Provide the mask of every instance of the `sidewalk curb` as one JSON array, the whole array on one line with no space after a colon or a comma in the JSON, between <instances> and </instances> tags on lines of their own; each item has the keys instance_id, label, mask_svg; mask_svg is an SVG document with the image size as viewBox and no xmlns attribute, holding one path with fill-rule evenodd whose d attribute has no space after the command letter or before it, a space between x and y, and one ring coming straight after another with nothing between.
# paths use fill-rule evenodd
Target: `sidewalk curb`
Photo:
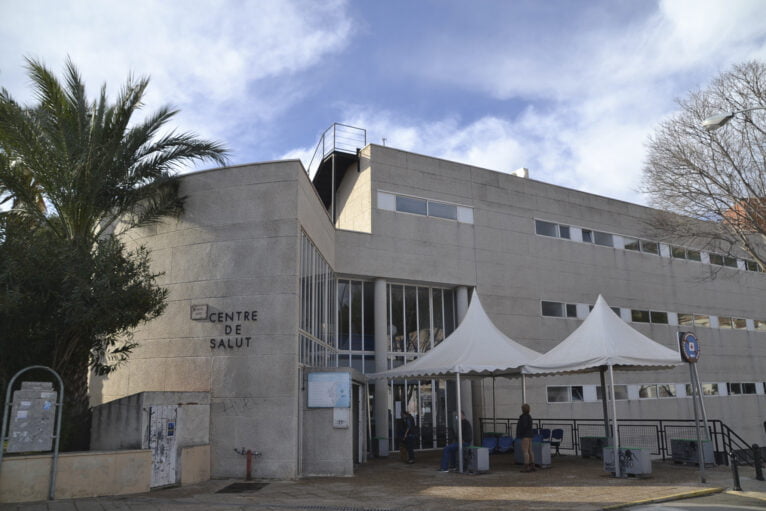
<instances>
[{"instance_id":1,"label":"sidewalk curb","mask_svg":"<svg viewBox=\"0 0 766 511\"><path fill-rule=\"evenodd\" d=\"M726 491L726 488L720 487L716 487L714 488L708 488L681 493L663 497L647 499L603 507L603 511L627 508L625 507L657 503L692 498L709 495Z\"/></svg>"}]
</instances>

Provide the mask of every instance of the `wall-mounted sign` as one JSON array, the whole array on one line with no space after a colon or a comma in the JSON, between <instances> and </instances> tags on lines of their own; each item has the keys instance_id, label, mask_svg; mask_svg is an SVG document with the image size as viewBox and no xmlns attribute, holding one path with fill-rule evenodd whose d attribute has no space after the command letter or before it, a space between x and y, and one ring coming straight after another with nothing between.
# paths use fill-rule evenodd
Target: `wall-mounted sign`
<instances>
[{"instance_id":1,"label":"wall-mounted sign","mask_svg":"<svg viewBox=\"0 0 766 511\"><path fill-rule=\"evenodd\" d=\"M695 363L698 361L700 354L700 348L699 343L695 335L690 332L679 333L680 350L682 358L689 363Z\"/></svg>"},{"instance_id":2,"label":"wall-mounted sign","mask_svg":"<svg viewBox=\"0 0 766 511\"><path fill-rule=\"evenodd\" d=\"M349 373L339 372L314 372L308 374L308 407L331 408L350 408L351 377Z\"/></svg>"},{"instance_id":3,"label":"wall-mounted sign","mask_svg":"<svg viewBox=\"0 0 766 511\"><path fill-rule=\"evenodd\" d=\"M191 320L203 320L207 319L208 313L208 304L200 304L194 305L194 304L190 306L190 316Z\"/></svg>"}]
</instances>

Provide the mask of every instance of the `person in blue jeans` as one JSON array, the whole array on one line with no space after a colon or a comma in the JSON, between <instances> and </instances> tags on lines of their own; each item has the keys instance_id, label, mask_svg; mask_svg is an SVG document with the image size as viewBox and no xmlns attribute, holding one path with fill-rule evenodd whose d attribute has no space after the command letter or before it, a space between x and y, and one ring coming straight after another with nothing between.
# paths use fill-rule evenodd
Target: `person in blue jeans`
<instances>
[{"instance_id":1,"label":"person in blue jeans","mask_svg":"<svg viewBox=\"0 0 766 511\"><path fill-rule=\"evenodd\" d=\"M459 441L457 438L456 441L444 447L439 472L448 472L450 467L457 467L457 457L459 450ZM470 423L466 418L464 412L461 411L461 426L463 445L464 450L472 444L472 428Z\"/></svg>"}]
</instances>

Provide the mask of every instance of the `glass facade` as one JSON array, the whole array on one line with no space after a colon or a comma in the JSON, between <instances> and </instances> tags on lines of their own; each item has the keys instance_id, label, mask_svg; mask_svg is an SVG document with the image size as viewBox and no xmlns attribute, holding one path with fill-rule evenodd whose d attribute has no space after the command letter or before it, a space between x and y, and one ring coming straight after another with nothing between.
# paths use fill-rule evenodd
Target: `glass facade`
<instances>
[{"instance_id":1,"label":"glass facade","mask_svg":"<svg viewBox=\"0 0 766 511\"><path fill-rule=\"evenodd\" d=\"M299 330L300 363L317 367L336 367L338 362L335 324L337 315L336 310L336 278L332 269L305 232L302 231L300 259L300 307Z\"/></svg>"}]
</instances>

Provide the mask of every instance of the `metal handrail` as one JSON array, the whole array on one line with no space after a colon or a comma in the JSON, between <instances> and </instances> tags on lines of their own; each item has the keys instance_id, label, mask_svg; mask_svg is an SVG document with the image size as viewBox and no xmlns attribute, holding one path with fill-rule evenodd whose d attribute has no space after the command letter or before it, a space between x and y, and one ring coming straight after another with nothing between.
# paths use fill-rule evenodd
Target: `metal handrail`
<instances>
[{"instance_id":1,"label":"metal handrail","mask_svg":"<svg viewBox=\"0 0 766 511\"><path fill-rule=\"evenodd\" d=\"M333 123L330 127L325 130L320 137L306 171L312 180L322 161L329 155L335 152L340 152L350 154L356 154L357 150L366 146L366 130L364 129L340 123Z\"/></svg>"}]
</instances>

